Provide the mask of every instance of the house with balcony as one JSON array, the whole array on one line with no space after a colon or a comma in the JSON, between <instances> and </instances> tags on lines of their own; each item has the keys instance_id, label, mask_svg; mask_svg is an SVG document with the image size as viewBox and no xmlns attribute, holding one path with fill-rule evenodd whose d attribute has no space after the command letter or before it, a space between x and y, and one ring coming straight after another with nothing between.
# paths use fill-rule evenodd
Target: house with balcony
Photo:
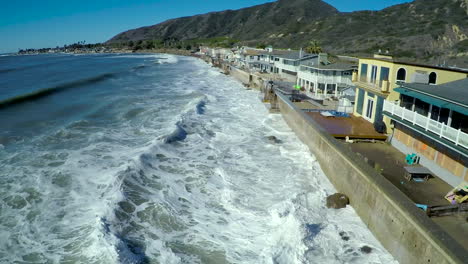
<instances>
[{"instance_id":1,"label":"house with balcony","mask_svg":"<svg viewBox=\"0 0 468 264\"><path fill-rule=\"evenodd\" d=\"M279 61L281 59L278 57L286 54L291 52L287 50L275 50L270 46L260 53L260 55L259 60L251 63L251 68L257 71L267 73L275 73L275 61Z\"/></svg>"},{"instance_id":2,"label":"house with balcony","mask_svg":"<svg viewBox=\"0 0 468 264\"><path fill-rule=\"evenodd\" d=\"M296 82L299 69L301 64L305 64L312 63L318 64L318 58L319 58L318 54L309 54L304 52L301 50L299 51L289 51L283 54L273 56L274 61L274 65L273 72L277 74L284 79L292 82Z\"/></svg>"},{"instance_id":3,"label":"house with balcony","mask_svg":"<svg viewBox=\"0 0 468 264\"><path fill-rule=\"evenodd\" d=\"M431 85L437 85L466 78L468 75L468 71L459 69L455 69L435 66L431 66L394 60L391 56L377 54L372 58L365 58L359 59L359 71L353 75L353 81L356 86L355 106L353 114L357 116L361 116L368 121L374 124L374 127L380 132L391 133L390 119L384 116L382 112L385 100L393 101L397 100L401 95L393 89L398 87L397 82L410 83L417 83Z\"/></svg>"},{"instance_id":4,"label":"house with balcony","mask_svg":"<svg viewBox=\"0 0 468 264\"><path fill-rule=\"evenodd\" d=\"M384 100L383 114L390 119L394 128L391 144L403 153L416 153L420 158L420 163L452 186L456 186L464 181L468 181L468 78L443 84L401 83L393 90L399 98Z\"/></svg>"},{"instance_id":5,"label":"house with balcony","mask_svg":"<svg viewBox=\"0 0 468 264\"><path fill-rule=\"evenodd\" d=\"M255 71L254 67L253 66L255 63L260 61L261 53L264 50L260 49L257 49L245 46L238 51L237 61L236 62L236 66L246 69Z\"/></svg>"},{"instance_id":6,"label":"house with balcony","mask_svg":"<svg viewBox=\"0 0 468 264\"><path fill-rule=\"evenodd\" d=\"M332 62L328 60L328 55L325 53L320 53L317 61L310 61L300 64L297 79L297 84L305 88L306 93L309 97L317 99L324 99L332 96L336 97L343 96L347 90L352 90L353 96L355 87L352 81L352 76L353 72L357 72L358 67L357 63L350 60L336 60Z\"/></svg>"}]
</instances>

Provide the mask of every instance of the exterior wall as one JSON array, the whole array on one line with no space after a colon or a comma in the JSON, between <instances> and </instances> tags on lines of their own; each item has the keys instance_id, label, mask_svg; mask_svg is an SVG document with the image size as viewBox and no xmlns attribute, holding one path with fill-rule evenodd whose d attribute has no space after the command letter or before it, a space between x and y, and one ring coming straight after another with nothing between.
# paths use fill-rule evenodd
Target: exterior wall
<instances>
[{"instance_id":1,"label":"exterior wall","mask_svg":"<svg viewBox=\"0 0 468 264\"><path fill-rule=\"evenodd\" d=\"M325 173L337 190L349 196L351 204L363 221L387 250L401 263L463 263L466 259L466 253L464 249L437 225L426 216L400 191L353 152L328 134L313 120L288 101L285 96L278 94L278 104L284 119L301 140L306 144L316 157Z\"/></svg>"},{"instance_id":2,"label":"exterior wall","mask_svg":"<svg viewBox=\"0 0 468 264\"><path fill-rule=\"evenodd\" d=\"M242 70L235 67L230 67L230 75L242 82L244 84L249 84L250 82L250 74Z\"/></svg>"},{"instance_id":3,"label":"exterior wall","mask_svg":"<svg viewBox=\"0 0 468 264\"><path fill-rule=\"evenodd\" d=\"M441 84L466 78L468 77L466 73L463 73L449 70L435 69L429 67L409 65L369 58L371 59L359 59L359 65L358 80L361 78L362 64L368 64L367 73L367 79L370 79L372 66L377 66L376 83L379 84L381 71L382 66L389 68L389 74L388 78L389 84L389 88L388 93L385 93L385 100L394 101L399 99L400 94L394 91L394 88L397 88L397 73L400 68L404 68L406 71L406 77L405 82L411 82L412 76L417 72L425 72L429 74L434 71L437 75L437 79L436 84ZM387 133L391 132L390 128L391 123L389 117L383 117L383 120L387 128ZM382 93L379 86L374 88L376 93ZM367 88L358 82L356 84L358 88ZM365 113L367 109L366 108L362 111ZM357 114L355 108L354 114ZM374 122L374 117L371 122Z\"/></svg>"},{"instance_id":4,"label":"exterior wall","mask_svg":"<svg viewBox=\"0 0 468 264\"><path fill-rule=\"evenodd\" d=\"M277 68L279 69L279 73L283 72L281 71L283 70L287 70L293 72L297 72L298 70L298 66L288 65L283 63L284 61L285 60L281 58L280 61L277 61L274 63Z\"/></svg>"},{"instance_id":5,"label":"exterior wall","mask_svg":"<svg viewBox=\"0 0 468 264\"><path fill-rule=\"evenodd\" d=\"M374 123L374 122L376 118L377 108L378 96L374 94L374 98L370 95L371 93L365 90L358 87L356 90L355 100L355 104L354 108L353 115L360 117L362 117L372 123ZM369 100L371 100L374 102L373 105L372 115L371 119L367 118L366 114L367 112ZM360 114L358 111L359 96L359 92L364 94L362 105L362 111Z\"/></svg>"},{"instance_id":6,"label":"exterior wall","mask_svg":"<svg viewBox=\"0 0 468 264\"><path fill-rule=\"evenodd\" d=\"M429 145L424 142L397 128L395 128L391 144L403 153L408 154L415 153L421 157L420 163L431 170L435 174L454 187L460 184L464 180L466 180L466 175L468 168L461 161L457 161L453 159L446 154L440 151L433 146Z\"/></svg>"},{"instance_id":7,"label":"exterior wall","mask_svg":"<svg viewBox=\"0 0 468 264\"><path fill-rule=\"evenodd\" d=\"M298 78L304 80L311 82L315 84L318 83L337 84L341 84L354 85L351 80L351 75L347 75L343 76L341 71L337 71L340 75L331 76L318 73L313 73L309 71L298 70Z\"/></svg>"}]
</instances>

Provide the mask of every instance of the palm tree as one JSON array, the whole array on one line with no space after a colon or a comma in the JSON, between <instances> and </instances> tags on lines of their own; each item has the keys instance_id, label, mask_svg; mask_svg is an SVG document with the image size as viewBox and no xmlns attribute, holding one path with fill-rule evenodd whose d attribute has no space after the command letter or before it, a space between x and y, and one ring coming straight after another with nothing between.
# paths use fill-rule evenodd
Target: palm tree
<instances>
[{"instance_id":1,"label":"palm tree","mask_svg":"<svg viewBox=\"0 0 468 264\"><path fill-rule=\"evenodd\" d=\"M321 47L320 46L319 42L315 40L313 40L309 42L309 46L306 47L305 50L307 53L316 54L321 53L323 51Z\"/></svg>"}]
</instances>

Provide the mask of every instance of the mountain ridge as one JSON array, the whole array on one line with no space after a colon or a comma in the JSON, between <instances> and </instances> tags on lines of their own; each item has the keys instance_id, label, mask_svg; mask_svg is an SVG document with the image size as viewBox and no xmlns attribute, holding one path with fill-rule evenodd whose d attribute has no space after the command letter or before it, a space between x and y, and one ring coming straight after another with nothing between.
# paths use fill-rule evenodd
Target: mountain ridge
<instances>
[{"instance_id":1,"label":"mountain ridge","mask_svg":"<svg viewBox=\"0 0 468 264\"><path fill-rule=\"evenodd\" d=\"M380 49L388 49L396 56L410 60L440 64L444 61L463 66L468 67L468 0L417 0L407 3L399 4L376 11L367 11L341 12L334 7L320 0L280 0L275 2L267 3L235 10L227 10L171 19L158 24L125 31L110 39L107 43L124 43L129 41L174 39L180 41L203 38L227 37L239 40L239 45L273 45L279 48L298 48L306 46L310 40L318 40L327 52L360 56L369 55Z\"/></svg>"}]
</instances>

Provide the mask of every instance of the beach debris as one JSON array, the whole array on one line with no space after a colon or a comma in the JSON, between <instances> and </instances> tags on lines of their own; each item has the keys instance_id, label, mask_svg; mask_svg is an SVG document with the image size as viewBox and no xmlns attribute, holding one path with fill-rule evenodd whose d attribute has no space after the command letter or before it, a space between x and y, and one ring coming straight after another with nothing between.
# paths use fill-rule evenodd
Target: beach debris
<instances>
[{"instance_id":1,"label":"beach debris","mask_svg":"<svg viewBox=\"0 0 468 264\"><path fill-rule=\"evenodd\" d=\"M276 137L274 136L268 136L267 138L271 143L278 144L282 143L282 141Z\"/></svg>"},{"instance_id":2,"label":"beach debris","mask_svg":"<svg viewBox=\"0 0 468 264\"><path fill-rule=\"evenodd\" d=\"M344 208L349 204L349 198L344 194L339 193L335 193L335 194L328 196L326 200L326 204L327 208L339 209Z\"/></svg>"}]
</instances>

